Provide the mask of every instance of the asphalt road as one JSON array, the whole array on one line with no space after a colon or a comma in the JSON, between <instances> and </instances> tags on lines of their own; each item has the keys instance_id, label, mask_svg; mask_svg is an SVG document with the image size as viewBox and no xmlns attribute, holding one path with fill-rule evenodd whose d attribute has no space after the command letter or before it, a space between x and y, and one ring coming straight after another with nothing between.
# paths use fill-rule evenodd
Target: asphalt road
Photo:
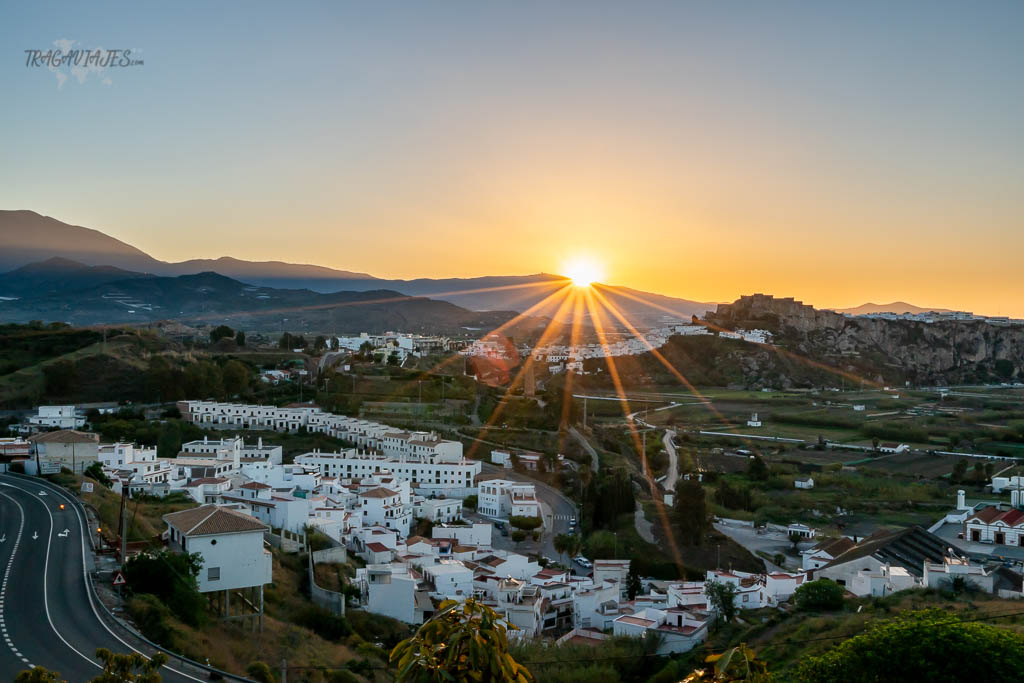
<instances>
[{"instance_id":1,"label":"asphalt road","mask_svg":"<svg viewBox=\"0 0 1024 683\"><path fill-rule=\"evenodd\" d=\"M91 562L91 551L84 536L86 523L76 505L61 493L31 480L0 473L0 582L0 680L13 680L19 671L37 665L57 672L70 683L88 681L102 671L94 656L99 647L116 652L129 652L132 648L110 630L102 620L86 582L86 558ZM179 682L200 680L164 667L160 672L164 681Z\"/></svg>"},{"instance_id":2,"label":"asphalt road","mask_svg":"<svg viewBox=\"0 0 1024 683\"><path fill-rule=\"evenodd\" d=\"M490 474L501 474L503 478L530 483L534 485L538 498L544 509L545 532L542 536L537 552L546 557L558 560L559 556L553 545L553 539L557 534L566 533L570 530L570 519L579 516L576 507L572 501L555 489L526 475L488 463L483 463L483 473ZM577 566L578 573L584 571L582 567ZM495 530L496 536L500 534Z\"/></svg>"}]
</instances>

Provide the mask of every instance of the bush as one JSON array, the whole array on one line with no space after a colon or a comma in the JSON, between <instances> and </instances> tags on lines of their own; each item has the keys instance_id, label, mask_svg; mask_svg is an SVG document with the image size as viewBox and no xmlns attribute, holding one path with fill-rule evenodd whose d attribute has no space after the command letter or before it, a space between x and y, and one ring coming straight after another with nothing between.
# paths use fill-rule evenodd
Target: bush
<instances>
[{"instance_id":1,"label":"bush","mask_svg":"<svg viewBox=\"0 0 1024 683\"><path fill-rule=\"evenodd\" d=\"M337 615L326 609L316 606L310 606L299 612L294 619L295 624L308 628L324 638L333 641L339 641L352 632L352 628L344 617Z\"/></svg>"},{"instance_id":2,"label":"bush","mask_svg":"<svg viewBox=\"0 0 1024 683\"><path fill-rule=\"evenodd\" d=\"M354 674L347 670L343 669L338 669L328 673L326 677L327 683L359 683L359 679Z\"/></svg>"},{"instance_id":3,"label":"bush","mask_svg":"<svg viewBox=\"0 0 1024 683\"><path fill-rule=\"evenodd\" d=\"M202 562L198 554L178 554L165 549L156 554L144 553L129 559L125 567L125 575L128 590L133 594L151 594L171 609L176 616L188 625L196 627L201 626L206 620L206 600L199 592L196 578Z\"/></svg>"},{"instance_id":4,"label":"bush","mask_svg":"<svg viewBox=\"0 0 1024 683\"><path fill-rule=\"evenodd\" d=\"M463 501L463 507L470 510L476 510L478 505L478 496L474 494L466 497Z\"/></svg>"},{"instance_id":5,"label":"bush","mask_svg":"<svg viewBox=\"0 0 1024 683\"><path fill-rule=\"evenodd\" d=\"M797 607L802 610L837 610L842 608L844 599L845 589L837 583L827 578L823 578L804 584L797 589L794 595L794 601Z\"/></svg>"},{"instance_id":6,"label":"bush","mask_svg":"<svg viewBox=\"0 0 1024 683\"><path fill-rule=\"evenodd\" d=\"M176 632L169 622L171 615L171 610L152 594L141 594L132 599L127 606L128 612L143 635L151 641L170 649L174 648L174 637Z\"/></svg>"},{"instance_id":7,"label":"bush","mask_svg":"<svg viewBox=\"0 0 1024 683\"><path fill-rule=\"evenodd\" d=\"M102 464L98 462L94 462L84 470L83 474L93 479L108 489L112 486L112 482L103 471Z\"/></svg>"},{"instance_id":8,"label":"bush","mask_svg":"<svg viewBox=\"0 0 1024 683\"><path fill-rule=\"evenodd\" d=\"M521 542L525 540L528 533L520 529L516 529L512 531L511 536L512 540L517 543Z\"/></svg>"},{"instance_id":9,"label":"bush","mask_svg":"<svg viewBox=\"0 0 1024 683\"><path fill-rule=\"evenodd\" d=\"M936 610L921 610L878 624L864 634L850 638L819 656L804 658L797 670L794 680L806 682L857 683L861 681L999 681L1016 680L1020 674L1020 652L1024 651L1024 635L986 623L961 623L956 616Z\"/></svg>"},{"instance_id":10,"label":"bush","mask_svg":"<svg viewBox=\"0 0 1024 683\"><path fill-rule=\"evenodd\" d=\"M246 670L246 675L250 678L261 683L274 683L274 677L270 668L265 662L259 661L255 661L250 663Z\"/></svg>"},{"instance_id":11,"label":"bush","mask_svg":"<svg viewBox=\"0 0 1024 683\"><path fill-rule=\"evenodd\" d=\"M539 528L542 524L542 521L540 517L511 516L509 521L512 526L518 529L529 531Z\"/></svg>"}]
</instances>

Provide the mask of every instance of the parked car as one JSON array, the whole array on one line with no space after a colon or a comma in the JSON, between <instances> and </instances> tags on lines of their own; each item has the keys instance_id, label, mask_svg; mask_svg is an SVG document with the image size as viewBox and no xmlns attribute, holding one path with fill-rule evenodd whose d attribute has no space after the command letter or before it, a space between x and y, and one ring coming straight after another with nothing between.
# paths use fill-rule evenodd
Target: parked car
<instances>
[{"instance_id":1,"label":"parked car","mask_svg":"<svg viewBox=\"0 0 1024 683\"><path fill-rule=\"evenodd\" d=\"M575 517L571 517L569 521L570 527L575 527L577 523L577 521Z\"/></svg>"},{"instance_id":2,"label":"parked car","mask_svg":"<svg viewBox=\"0 0 1024 683\"><path fill-rule=\"evenodd\" d=\"M593 566L591 562L584 556L581 555L574 558L574 561L581 566L588 569Z\"/></svg>"}]
</instances>

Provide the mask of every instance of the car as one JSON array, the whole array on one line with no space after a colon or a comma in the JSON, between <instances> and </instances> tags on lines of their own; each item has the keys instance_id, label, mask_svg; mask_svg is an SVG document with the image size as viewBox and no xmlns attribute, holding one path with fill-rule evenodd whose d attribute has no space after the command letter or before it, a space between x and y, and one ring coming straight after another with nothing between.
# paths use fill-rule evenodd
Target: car
<instances>
[{"instance_id":1,"label":"car","mask_svg":"<svg viewBox=\"0 0 1024 683\"><path fill-rule=\"evenodd\" d=\"M576 563L583 567L588 569L592 567L592 563L584 556L581 555L573 558Z\"/></svg>"},{"instance_id":2,"label":"car","mask_svg":"<svg viewBox=\"0 0 1024 683\"><path fill-rule=\"evenodd\" d=\"M569 521L570 528L571 527L575 527L577 523L577 521L575 517L571 517Z\"/></svg>"}]
</instances>

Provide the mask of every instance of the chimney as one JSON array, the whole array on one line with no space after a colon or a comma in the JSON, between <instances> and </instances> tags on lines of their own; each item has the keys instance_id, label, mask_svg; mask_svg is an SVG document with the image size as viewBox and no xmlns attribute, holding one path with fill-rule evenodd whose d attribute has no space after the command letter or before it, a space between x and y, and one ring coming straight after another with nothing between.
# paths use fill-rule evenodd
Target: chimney
<instances>
[{"instance_id":1,"label":"chimney","mask_svg":"<svg viewBox=\"0 0 1024 683\"><path fill-rule=\"evenodd\" d=\"M957 509L960 510L966 509L965 498L965 490L957 490Z\"/></svg>"}]
</instances>

